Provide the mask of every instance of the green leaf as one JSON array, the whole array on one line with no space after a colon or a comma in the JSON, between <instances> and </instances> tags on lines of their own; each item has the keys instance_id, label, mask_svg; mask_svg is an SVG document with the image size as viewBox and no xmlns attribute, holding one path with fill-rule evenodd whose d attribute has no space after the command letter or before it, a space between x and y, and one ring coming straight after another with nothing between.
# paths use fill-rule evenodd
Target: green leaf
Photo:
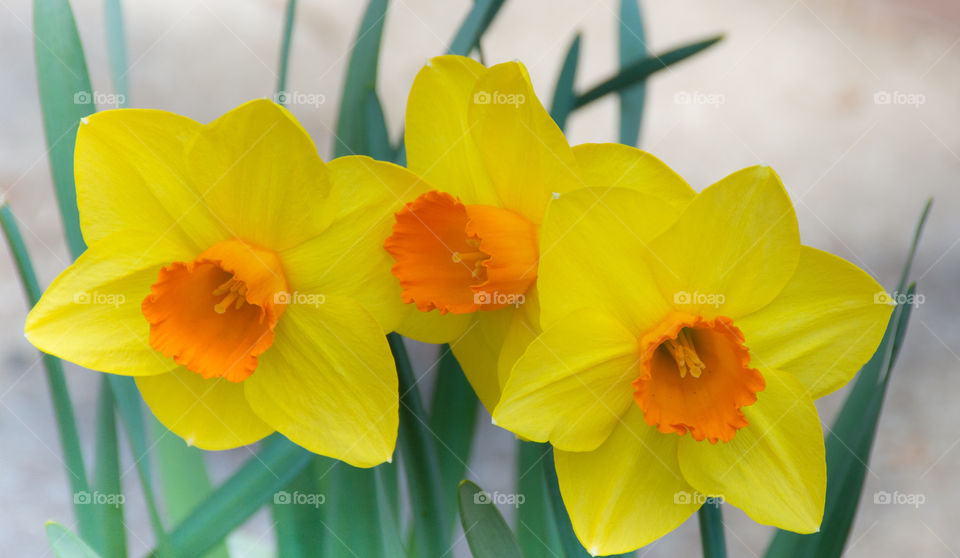
<instances>
[{"instance_id":1,"label":"green leaf","mask_svg":"<svg viewBox=\"0 0 960 558\"><path fill-rule=\"evenodd\" d=\"M399 546L402 557L402 546L395 522L391 518L390 504L383 492L383 485L376 468L364 469L354 467L342 462L328 460L326 471L320 474L326 478L326 507L324 531L327 533L323 556L331 558L353 558L357 556L395 556Z\"/></svg>"},{"instance_id":2,"label":"green leaf","mask_svg":"<svg viewBox=\"0 0 960 558\"><path fill-rule=\"evenodd\" d=\"M452 528L457 508L457 488L465 473L470 456L479 402L449 346L444 344L440 349L436 383L433 394L430 419L430 429L436 437L438 448L438 461L441 483L441 491L447 501L448 525Z\"/></svg>"},{"instance_id":3,"label":"green leaf","mask_svg":"<svg viewBox=\"0 0 960 558\"><path fill-rule=\"evenodd\" d=\"M62 454L79 530L82 536L91 539L98 531L98 520L91 506L80 504L73 496L90 492L86 469L81 449L72 402L65 380L62 361L51 355L42 352L41 356L45 371L52 402L61 445ZM36 305L42 294L30 257L17 224L17 219L8 206L0 204L0 223L17 269L21 284L30 307Z\"/></svg>"},{"instance_id":4,"label":"green leaf","mask_svg":"<svg viewBox=\"0 0 960 558\"><path fill-rule=\"evenodd\" d=\"M563 551L560 545L559 534L555 524L547 490L541 460L551 458L548 445L532 442L518 441L517 462L517 493L524 495L524 504L517 508L516 534L524 556L561 556Z\"/></svg>"},{"instance_id":5,"label":"green leaf","mask_svg":"<svg viewBox=\"0 0 960 558\"><path fill-rule=\"evenodd\" d=\"M503 5L505 0L476 0L457 32L448 50L448 54L467 56L477 47L481 38Z\"/></svg>"},{"instance_id":6,"label":"green leaf","mask_svg":"<svg viewBox=\"0 0 960 558\"><path fill-rule=\"evenodd\" d=\"M699 510L698 515L703 558L727 558L721 503L709 501L703 504Z\"/></svg>"},{"instance_id":7,"label":"green leaf","mask_svg":"<svg viewBox=\"0 0 960 558\"><path fill-rule=\"evenodd\" d=\"M151 414L149 418L152 441L152 452L157 461L158 478L169 524L177 524L185 518L211 493L212 485L205 464L203 451L187 445L183 439L171 432ZM222 543L206 554L206 558L229 558L226 543Z\"/></svg>"},{"instance_id":8,"label":"green leaf","mask_svg":"<svg viewBox=\"0 0 960 558\"><path fill-rule=\"evenodd\" d=\"M414 536L413 547L426 556L442 556L448 549L447 541L451 532L447 525L448 512L444 509L446 501L443 497L437 452L434 443L434 435L430 428L417 385L417 381L401 336L390 332L388 339L398 371L400 400L398 445L404 460L408 487L413 510Z\"/></svg>"},{"instance_id":9,"label":"green leaf","mask_svg":"<svg viewBox=\"0 0 960 558\"><path fill-rule=\"evenodd\" d=\"M105 15L105 24L107 32L108 53L110 62L110 68L115 90L119 97L119 106L123 107L128 104L129 94L128 73L129 71L121 0L106 0L104 5Z\"/></svg>"},{"instance_id":10,"label":"green leaf","mask_svg":"<svg viewBox=\"0 0 960 558\"><path fill-rule=\"evenodd\" d=\"M642 14L638 0L621 0L620 7L618 38L618 45L619 61L621 70L642 59L646 56L647 52ZM642 82L619 91L620 106L619 141L623 144L635 146L638 141L646 95L646 84Z\"/></svg>"},{"instance_id":11,"label":"green leaf","mask_svg":"<svg viewBox=\"0 0 960 558\"><path fill-rule=\"evenodd\" d=\"M321 508L329 504L326 500L326 495L318 488L315 471L317 463L330 461L319 456L278 493L271 503L271 511L277 539L277 555L292 558L306 558L316 555L326 539L322 512Z\"/></svg>"},{"instance_id":12,"label":"green leaf","mask_svg":"<svg viewBox=\"0 0 960 558\"><path fill-rule=\"evenodd\" d=\"M340 108L334 152L335 157L357 154L365 154L369 152L369 143L365 137L368 130L367 115L368 91L376 91L379 51L388 4L388 0L370 0L365 11L350 57Z\"/></svg>"},{"instance_id":13,"label":"green leaf","mask_svg":"<svg viewBox=\"0 0 960 558\"><path fill-rule=\"evenodd\" d=\"M71 8L67 0L34 0L34 35L39 94L46 138L55 189L69 249L75 259L84 251L85 246L80 230L73 170L73 157L76 135L80 119L94 113L93 92L81 44Z\"/></svg>"},{"instance_id":14,"label":"green leaf","mask_svg":"<svg viewBox=\"0 0 960 558\"><path fill-rule=\"evenodd\" d=\"M595 86L575 99L574 108L578 109L608 94L621 91L645 80L654 73L692 56L706 49L722 40L723 36L719 35L714 37L674 49L660 55L653 55L638 61L624 68L616 75Z\"/></svg>"},{"instance_id":15,"label":"green leaf","mask_svg":"<svg viewBox=\"0 0 960 558\"><path fill-rule=\"evenodd\" d=\"M126 529L123 510L124 498L120 477L119 450L114 400L113 392L107 375L102 375L98 403L96 437L95 490L84 498L91 507L95 507L100 516L102 535L100 543L94 545L105 558L122 558L126 556Z\"/></svg>"},{"instance_id":16,"label":"green leaf","mask_svg":"<svg viewBox=\"0 0 960 558\"><path fill-rule=\"evenodd\" d=\"M576 96L575 89L575 78L578 66L581 36L579 32L569 47L556 84L550 113L557 125L562 131L566 126L567 117L574 108Z\"/></svg>"},{"instance_id":17,"label":"green leaf","mask_svg":"<svg viewBox=\"0 0 960 558\"><path fill-rule=\"evenodd\" d=\"M50 544L53 555L57 558L102 558L92 548L75 534L62 525L52 521L47 523L45 528L47 539Z\"/></svg>"},{"instance_id":18,"label":"green leaf","mask_svg":"<svg viewBox=\"0 0 960 558\"><path fill-rule=\"evenodd\" d=\"M366 95L364 122L366 127L366 145L365 152L372 157L379 160L391 160L394 155L394 149L391 145L381 104L375 89L368 89Z\"/></svg>"},{"instance_id":19,"label":"green leaf","mask_svg":"<svg viewBox=\"0 0 960 558\"><path fill-rule=\"evenodd\" d=\"M808 557L836 558L842 555L854 521L889 380L906 332L912 306L900 304L894 309L883 338L875 353L860 371L826 439L827 489L825 512L820 531L808 536L779 530L765 553L766 558ZM920 218L897 289L898 294L906 294L906 301L912 301L916 285L906 286L921 233L931 205L928 201Z\"/></svg>"},{"instance_id":20,"label":"green leaf","mask_svg":"<svg viewBox=\"0 0 960 558\"><path fill-rule=\"evenodd\" d=\"M459 487L458 493L461 522L465 536L474 558L524 558L516 539L488 494L471 481L464 480Z\"/></svg>"},{"instance_id":21,"label":"green leaf","mask_svg":"<svg viewBox=\"0 0 960 558\"><path fill-rule=\"evenodd\" d=\"M273 500L278 491L300 473L314 459L312 454L275 433L263 442L260 451L206 498L185 518L173 529L168 538L170 555L182 558L201 556L223 540L230 532L244 522L265 504ZM156 549L150 556L158 556Z\"/></svg>"},{"instance_id":22,"label":"green leaf","mask_svg":"<svg viewBox=\"0 0 960 558\"><path fill-rule=\"evenodd\" d=\"M296 10L296 0L287 0L284 22L280 54L279 67L276 90L278 94L285 93L287 86L287 76L292 39L292 34L294 26ZM281 104L285 104L285 96L278 96Z\"/></svg>"},{"instance_id":23,"label":"green leaf","mask_svg":"<svg viewBox=\"0 0 960 558\"><path fill-rule=\"evenodd\" d=\"M401 537L401 531L397 515L391 512L390 490L395 490L395 485L391 488L389 481L390 472L393 471L394 479L396 474L396 464L391 463L381 465L375 468L378 491L378 503L377 508L384 553L385 558L407 558Z\"/></svg>"}]
</instances>

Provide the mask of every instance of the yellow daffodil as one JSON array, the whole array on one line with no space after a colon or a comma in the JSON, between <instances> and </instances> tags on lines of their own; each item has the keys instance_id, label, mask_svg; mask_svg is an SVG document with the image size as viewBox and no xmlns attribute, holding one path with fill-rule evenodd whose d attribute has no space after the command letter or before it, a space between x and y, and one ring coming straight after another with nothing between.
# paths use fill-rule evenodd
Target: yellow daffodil
<instances>
[{"instance_id":1,"label":"yellow daffodil","mask_svg":"<svg viewBox=\"0 0 960 558\"><path fill-rule=\"evenodd\" d=\"M650 163L643 168L672 175L671 171L647 154L628 153L617 147L572 149L536 96L524 66L514 61L487 68L472 59L456 56L434 57L417 75L409 95L406 114L406 142L408 168L425 180L394 203L395 221L384 226L385 247L399 286L396 301L405 303L407 318L398 326L398 332L426 342L449 342L473 387L487 409L493 410L514 361L539 331L539 304L536 286L540 248L540 228L548 202L557 195L592 184L592 170L613 164L628 166L643 158ZM633 172L623 186L647 190L656 183Z\"/></svg>"},{"instance_id":2,"label":"yellow daffodil","mask_svg":"<svg viewBox=\"0 0 960 558\"><path fill-rule=\"evenodd\" d=\"M658 196L621 188L586 189L564 194L551 204L541 232L540 296L542 333L516 362L494 414L497 423L529 439L553 444L561 493L579 539L594 556L630 551L647 544L680 525L711 495L743 509L755 521L802 533L816 532L822 520L826 479L823 435L814 400L845 385L879 345L891 308L874 300L881 287L864 272L842 259L800 244L795 210L774 171L756 166L735 173L697 194L679 182L662 182ZM612 167L600 172L615 181L620 171Z\"/></svg>"},{"instance_id":3,"label":"yellow daffodil","mask_svg":"<svg viewBox=\"0 0 960 558\"><path fill-rule=\"evenodd\" d=\"M367 468L390 459L395 445L398 419L397 375L383 332L392 330L401 316L381 301L384 292L393 293L395 279L368 266L379 258L383 248L360 241L378 221L377 198L363 194L384 187L404 191L417 179L402 168L361 157L345 157L324 164L306 132L286 110L267 100L249 102L207 125L167 112L151 110L115 110L92 115L79 126L75 162L81 228L89 249L55 280L26 320L28 340L42 350L94 370L133 376L148 406L163 424L192 444L205 449L225 449L251 443L277 431L309 450Z\"/></svg>"}]
</instances>

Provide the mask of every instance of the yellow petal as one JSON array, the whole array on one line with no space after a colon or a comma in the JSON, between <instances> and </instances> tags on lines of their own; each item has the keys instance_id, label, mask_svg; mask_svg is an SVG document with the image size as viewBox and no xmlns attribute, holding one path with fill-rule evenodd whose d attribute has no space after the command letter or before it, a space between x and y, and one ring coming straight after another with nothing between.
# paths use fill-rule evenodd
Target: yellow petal
<instances>
[{"instance_id":1,"label":"yellow petal","mask_svg":"<svg viewBox=\"0 0 960 558\"><path fill-rule=\"evenodd\" d=\"M580 176L586 187L601 188L617 187L632 189L643 192L663 200L664 204L674 207L677 215L694 197L696 193L685 180L664 163L653 155L630 146L614 143L582 144L572 148L580 170Z\"/></svg>"},{"instance_id":2,"label":"yellow petal","mask_svg":"<svg viewBox=\"0 0 960 558\"><path fill-rule=\"evenodd\" d=\"M122 109L96 113L86 118L78 130L75 154L75 173L81 226L86 244L93 244L115 232L128 231L177 240L186 235L200 250L225 237L226 232L201 202L201 193L195 190L189 177L184 154L185 146L199 131L202 125L188 118L158 110Z\"/></svg>"},{"instance_id":3,"label":"yellow petal","mask_svg":"<svg viewBox=\"0 0 960 558\"><path fill-rule=\"evenodd\" d=\"M503 207L518 213L537 225L542 222L545 208L554 193L562 193L584 185L577 175L577 163L563 134L538 100L525 69L520 63L512 62L494 66L479 78L475 84L469 112L470 130L482 160Z\"/></svg>"},{"instance_id":4,"label":"yellow petal","mask_svg":"<svg viewBox=\"0 0 960 558\"><path fill-rule=\"evenodd\" d=\"M161 267L175 261L191 261L196 255L191 249L168 242L157 242L153 235L130 232L121 232L101 239L90 247L54 280L27 318L25 329L27 339L40 350L94 370L126 375L158 374L175 368L174 362L153 350L148 343L149 325L141 312L141 303L149 293Z\"/></svg>"},{"instance_id":5,"label":"yellow petal","mask_svg":"<svg viewBox=\"0 0 960 558\"><path fill-rule=\"evenodd\" d=\"M450 342L451 347L467 378L484 407L492 413L500 397L500 384L498 374L498 361L501 349L516 310L513 306L494 311L482 311L469 314L473 319L460 337Z\"/></svg>"},{"instance_id":6,"label":"yellow petal","mask_svg":"<svg viewBox=\"0 0 960 558\"><path fill-rule=\"evenodd\" d=\"M160 422L191 445L206 450L223 450L251 444L272 433L273 429L256 416L245 399L242 383L234 383L222 378L206 380L181 366L169 373L137 378L137 384L145 401Z\"/></svg>"},{"instance_id":7,"label":"yellow petal","mask_svg":"<svg viewBox=\"0 0 960 558\"><path fill-rule=\"evenodd\" d=\"M556 448L568 451L590 451L601 445L633 402L632 383L640 373L637 338L614 318L597 310L584 309L573 313L545 330L527 349L517 362L507 380L501 400L493 415L497 424L527 439L542 442L550 441Z\"/></svg>"},{"instance_id":8,"label":"yellow petal","mask_svg":"<svg viewBox=\"0 0 960 558\"><path fill-rule=\"evenodd\" d=\"M545 329L578 308L593 308L614 315L639 337L659 322L669 310L668 302L662 296L645 257L649 252L647 245L656 233L664 229L682 210L677 201L625 188L584 188L562 195L550 205L541 233L541 254L538 283L541 300L541 324Z\"/></svg>"},{"instance_id":9,"label":"yellow petal","mask_svg":"<svg viewBox=\"0 0 960 558\"><path fill-rule=\"evenodd\" d=\"M497 374L501 393L507 381L515 364L525 351L528 346L542 333L539 322L539 294L535 284L525 295L525 301L513 314L497 358Z\"/></svg>"},{"instance_id":10,"label":"yellow petal","mask_svg":"<svg viewBox=\"0 0 960 558\"><path fill-rule=\"evenodd\" d=\"M391 233L396 212L408 201L432 188L414 174L399 166L359 156L336 158L327 165L340 199L340 211L333 223L318 236L280 254L288 282L292 291L313 294L329 294L348 297L358 301L377 318L387 332L396 330L414 305L402 304L399 283L390 271L394 261L383 247L384 241Z\"/></svg>"},{"instance_id":11,"label":"yellow petal","mask_svg":"<svg viewBox=\"0 0 960 558\"><path fill-rule=\"evenodd\" d=\"M789 374L771 369L762 371L767 388L759 394L756 404L742 408L749 424L738 431L731 442L712 444L704 441L698 442L687 436L681 438L678 455L684 476L701 493L719 497L739 508L757 522L800 533L813 533L819 528L823 516L826 484L826 472L823 433L817 411L803 384Z\"/></svg>"},{"instance_id":12,"label":"yellow petal","mask_svg":"<svg viewBox=\"0 0 960 558\"><path fill-rule=\"evenodd\" d=\"M417 74L407 99L405 140L408 168L442 191L458 196L466 203L496 204L497 197L470 132L471 125L468 119L468 110L472 100L474 86L479 78L487 72L486 68L474 60L460 56L440 56L431 59Z\"/></svg>"},{"instance_id":13,"label":"yellow petal","mask_svg":"<svg viewBox=\"0 0 960 558\"><path fill-rule=\"evenodd\" d=\"M292 441L315 453L339 459L358 467L370 467L389 460L393 453L398 428L398 381L393 361L380 324L355 301L327 296L322 305L292 304L288 306L277 327L273 346L260 357L257 369L243 384L247 398L256 415Z\"/></svg>"},{"instance_id":14,"label":"yellow petal","mask_svg":"<svg viewBox=\"0 0 960 558\"><path fill-rule=\"evenodd\" d=\"M777 297L769 305L735 322L743 333L752 356L765 366L789 372L804 384L815 400L844 386L872 355L882 339L892 308L877 297L883 288L866 273L843 259L815 249L803 246L796 272Z\"/></svg>"},{"instance_id":15,"label":"yellow petal","mask_svg":"<svg viewBox=\"0 0 960 558\"><path fill-rule=\"evenodd\" d=\"M555 462L561 493L575 532L586 549L594 556L629 552L652 542L676 528L699 508L702 499L681 476L677 459L678 436L662 434L645 423L641 409L633 405L623 423L618 426L603 445L591 452L555 452Z\"/></svg>"},{"instance_id":16,"label":"yellow petal","mask_svg":"<svg viewBox=\"0 0 960 558\"><path fill-rule=\"evenodd\" d=\"M328 171L309 136L287 110L272 102L262 99L249 102L229 112L202 128L187 150L187 161L196 186L203 194L204 201L231 235L264 248L277 251L292 247L315 236L325 229L337 212L337 201L331 194L331 182Z\"/></svg>"},{"instance_id":17,"label":"yellow petal","mask_svg":"<svg viewBox=\"0 0 960 558\"><path fill-rule=\"evenodd\" d=\"M736 319L765 306L778 294L793 274L799 257L800 243L796 216L791 202L776 173L768 167L751 167L732 174L701 192L673 225L651 243L657 278L665 297L673 302L676 309L707 316L723 315Z\"/></svg>"}]
</instances>

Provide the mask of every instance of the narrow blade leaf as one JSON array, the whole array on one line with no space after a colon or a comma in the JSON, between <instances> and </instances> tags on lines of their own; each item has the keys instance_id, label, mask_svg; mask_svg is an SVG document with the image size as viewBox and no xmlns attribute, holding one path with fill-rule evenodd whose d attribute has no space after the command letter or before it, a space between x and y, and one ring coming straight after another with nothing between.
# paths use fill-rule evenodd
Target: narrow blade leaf
<instances>
[{"instance_id":1,"label":"narrow blade leaf","mask_svg":"<svg viewBox=\"0 0 960 558\"><path fill-rule=\"evenodd\" d=\"M71 531L59 523L53 522L48 522L45 528L47 539L51 546L51 551L56 558L102 558L91 547Z\"/></svg>"},{"instance_id":2,"label":"narrow blade leaf","mask_svg":"<svg viewBox=\"0 0 960 558\"><path fill-rule=\"evenodd\" d=\"M561 130L565 129L568 117L574 107L576 101L575 84L575 79L578 67L581 36L578 32L567 51L555 88L553 100L551 106L550 113L556 123Z\"/></svg>"},{"instance_id":3,"label":"narrow blade leaf","mask_svg":"<svg viewBox=\"0 0 960 558\"><path fill-rule=\"evenodd\" d=\"M524 558L516 539L488 494L473 482L464 480L460 485L458 492L461 522L465 535L474 558Z\"/></svg>"},{"instance_id":4,"label":"narrow blade leaf","mask_svg":"<svg viewBox=\"0 0 960 558\"><path fill-rule=\"evenodd\" d=\"M505 0L476 0L457 32L447 53L456 55L467 56L477 47L481 38L503 5Z\"/></svg>"},{"instance_id":5,"label":"narrow blade leaf","mask_svg":"<svg viewBox=\"0 0 960 558\"><path fill-rule=\"evenodd\" d=\"M639 0L621 0L620 7L618 38L618 49L620 66L621 70L638 61L643 59L647 54L643 21ZM620 106L619 141L623 144L635 146L638 141L646 95L646 84L642 82L619 91Z\"/></svg>"},{"instance_id":6,"label":"narrow blade leaf","mask_svg":"<svg viewBox=\"0 0 960 558\"><path fill-rule=\"evenodd\" d=\"M366 122L368 91L376 91L379 51L388 4L388 0L370 0L365 11L351 54L341 101L334 152L335 157L368 153L369 145L365 136L368 130Z\"/></svg>"}]
</instances>

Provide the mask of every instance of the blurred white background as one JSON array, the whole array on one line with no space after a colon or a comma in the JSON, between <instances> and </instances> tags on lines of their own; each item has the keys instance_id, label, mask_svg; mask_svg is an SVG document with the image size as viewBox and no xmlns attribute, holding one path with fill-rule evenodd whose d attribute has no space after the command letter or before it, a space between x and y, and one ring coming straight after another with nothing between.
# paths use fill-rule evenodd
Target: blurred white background
<instances>
[{"instance_id":1,"label":"blurred white background","mask_svg":"<svg viewBox=\"0 0 960 558\"><path fill-rule=\"evenodd\" d=\"M741 167L763 162L778 170L797 207L804 242L850 259L893 289L917 217L927 196L936 199L913 273L925 298L913 315L908 340L890 388L848 556L959 556L960 540L955 517L960 491L960 407L956 403L960 385L960 223L960 3L948 0L794 0L748 1L664 0L644 2L649 47L657 52L723 31L727 39L705 53L659 74L650 82L641 146L664 160L699 189ZM125 2L132 106L167 109L206 122L248 99L270 95L274 87L284 5L281 0L132 0ZM47 551L42 524L50 518L72 526L69 491L59 458L59 445L39 357L21 334L26 310L7 250L0 248L0 546L2 556L43 556ZM68 264L46 160L34 70L31 5L27 0L0 0L0 189L19 217L44 284ZM578 85L584 89L616 71L616 0L509 0L482 43L489 63L518 58L526 64L542 101L548 105L561 61L575 31L584 32ZM328 158L347 58L365 2L302 0L295 32L288 90L324 98L322 104L290 107ZM415 74L428 57L443 53L470 1L393 0L387 19L379 88L393 135L401 130L406 95ZM492 426L484 415L469 475L488 490L512 491L513 436ZM96 92L111 94L101 0L73 0ZM574 115L569 126L570 143L616 141L616 101L610 97ZM772 532L727 506L727 537L731 556L760 556ZM153 545L133 466L127 462L128 538L133 555L141 555ZM86 442L90 452L97 374L69 367L68 376ZM696 555L699 546L695 519L640 553L644 556ZM235 538L242 546L235 556L260 556L272 543L270 517L262 512ZM214 476L221 479L250 452L244 449L210 456ZM924 495L921 506L873 503L877 491ZM832 419L845 391L819 402L825 421ZM455 553L466 555L463 540Z\"/></svg>"}]
</instances>

